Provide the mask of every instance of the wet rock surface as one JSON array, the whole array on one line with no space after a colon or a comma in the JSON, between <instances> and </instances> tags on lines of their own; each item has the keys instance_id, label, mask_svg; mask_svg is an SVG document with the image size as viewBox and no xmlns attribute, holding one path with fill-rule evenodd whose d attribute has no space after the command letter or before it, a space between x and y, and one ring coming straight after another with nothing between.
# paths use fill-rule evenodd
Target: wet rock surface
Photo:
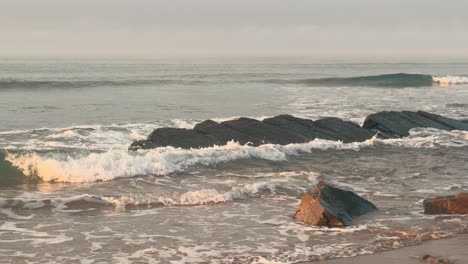
<instances>
[{"instance_id":1,"label":"wet rock surface","mask_svg":"<svg viewBox=\"0 0 468 264\"><path fill-rule=\"evenodd\" d=\"M421 111L416 112L404 111L399 112L391 111L385 111L374 114L368 116L364 122L363 127L372 131L380 132L391 137L403 137L409 135L409 130L419 127L423 127L425 128L429 127L444 130L468 130L468 125L461 121Z\"/></svg>"},{"instance_id":2,"label":"wet rock surface","mask_svg":"<svg viewBox=\"0 0 468 264\"><path fill-rule=\"evenodd\" d=\"M441 197L433 198L424 200L423 204L424 206L424 213L427 214L468 214L468 192L464 192L456 195Z\"/></svg>"},{"instance_id":3,"label":"wet rock surface","mask_svg":"<svg viewBox=\"0 0 468 264\"><path fill-rule=\"evenodd\" d=\"M448 259L446 258L440 257L436 257L429 255L424 255L417 258L419 258L423 263L436 264L448 264L450 263Z\"/></svg>"},{"instance_id":4,"label":"wet rock surface","mask_svg":"<svg viewBox=\"0 0 468 264\"><path fill-rule=\"evenodd\" d=\"M377 210L377 207L372 203L350 191L343 190L332 186L324 181L320 181L315 188L310 191L305 193L299 205L299 208L294 215L294 218L300 221L311 224L331 227L336 226L344 226L351 225L354 218L373 211Z\"/></svg>"},{"instance_id":5,"label":"wet rock surface","mask_svg":"<svg viewBox=\"0 0 468 264\"><path fill-rule=\"evenodd\" d=\"M186 149L208 147L216 145L223 145L232 140L244 144L250 144L254 146L265 144L277 144L284 145L294 143L302 143L311 141L315 139L338 140L346 143L353 142L361 142L369 139L376 135L381 138L397 138L408 136L411 129L420 127L427 128L434 128L444 130L468 130L468 123L421 111L414 112L408 111L385 111L370 115L366 118L362 127L357 124L334 117L328 117L314 121L287 115L281 115L265 119L261 121L244 117L219 123L211 120L206 120L198 124L192 129L170 128L159 128L153 131L146 140L137 141L131 144L129 150L146 149L169 146L182 148Z\"/></svg>"}]
</instances>

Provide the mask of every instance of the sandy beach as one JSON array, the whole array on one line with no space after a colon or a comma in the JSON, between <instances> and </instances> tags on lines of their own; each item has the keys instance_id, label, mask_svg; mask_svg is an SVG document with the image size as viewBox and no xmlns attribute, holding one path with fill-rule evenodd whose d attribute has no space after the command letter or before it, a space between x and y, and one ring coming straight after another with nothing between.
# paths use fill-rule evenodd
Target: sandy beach
<instances>
[{"instance_id":1,"label":"sandy beach","mask_svg":"<svg viewBox=\"0 0 468 264\"><path fill-rule=\"evenodd\" d=\"M370 255L365 255L357 257L336 259L327 261L315 262L316 263L343 264L375 264L373 263L385 264L426 263L419 260L417 256L430 255L436 257L440 257L447 258L452 263L461 264L468 263L468 234L462 234L451 238L428 241L420 245L407 247L403 248Z\"/></svg>"}]
</instances>

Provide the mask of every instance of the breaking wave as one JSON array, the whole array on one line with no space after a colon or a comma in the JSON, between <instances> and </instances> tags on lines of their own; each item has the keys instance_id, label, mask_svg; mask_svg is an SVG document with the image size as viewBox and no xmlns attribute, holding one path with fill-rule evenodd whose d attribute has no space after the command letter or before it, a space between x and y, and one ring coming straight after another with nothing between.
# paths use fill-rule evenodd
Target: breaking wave
<instances>
[{"instance_id":1,"label":"breaking wave","mask_svg":"<svg viewBox=\"0 0 468 264\"><path fill-rule=\"evenodd\" d=\"M283 187L289 183L287 179L278 179L265 182L259 182L235 186L224 192L213 189L205 189L195 190L179 193L130 193L118 196L103 195L85 194L75 195L67 197L55 197L51 198L39 197L19 197L15 199L0 199L0 208L4 209L21 207L24 209L29 209L40 208L46 206L51 206L60 210L70 210L107 207L119 210L151 208L165 206L192 206L219 203L223 203L255 196L265 193L273 193L279 187ZM7 212L0 209L0 213L6 214Z\"/></svg>"},{"instance_id":2,"label":"breaking wave","mask_svg":"<svg viewBox=\"0 0 468 264\"><path fill-rule=\"evenodd\" d=\"M432 148L440 146L453 147L463 147L468 146L468 131L455 131L451 132L428 128L412 129L410 137L395 139L379 139L375 137L363 142L345 143L338 141L333 141L318 139L306 143L283 145L268 144L257 147L246 145L241 145L232 141L223 146L219 146L197 149L182 149L170 147L164 147L148 150L128 151L124 149L113 149L106 152L87 154L83 156L74 157L69 153L42 153L38 152L20 153L6 153L5 160L14 167L19 169L25 176L36 176L45 181L70 182L75 183L113 180L119 178L149 175L167 175L172 173L184 171L189 168L196 166L208 166L243 159L259 159L275 161L287 161L288 157L317 151L336 150L350 150L357 151L363 148L385 146L412 148Z\"/></svg>"},{"instance_id":3,"label":"breaking wave","mask_svg":"<svg viewBox=\"0 0 468 264\"><path fill-rule=\"evenodd\" d=\"M222 80L226 83L244 83L248 82L263 83L286 84L298 84L312 86L353 86L376 87L392 87L396 88L409 87L423 87L437 85L444 85L468 84L468 77L460 76L440 76L424 74L398 73L393 74L386 74L370 76L344 77L336 77L312 79L267 79L263 77L253 79L249 79L248 75L239 77L233 80ZM28 80L0 79L0 89L9 89L18 88L22 89L51 88L59 89L66 88L83 88L106 87L156 86L159 85L200 85L213 83L212 79L190 78L186 79L176 78L162 78L158 79L139 79L117 80Z\"/></svg>"},{"instance_id":4,"label":"breaking wave","mask_svg":"<svg viewBox=\"0 0 468 264\"><path fill-rule=\"evenodd\" d=\"M436 85L445 85L468 84L468 77L452 76L436 76L421 74L395 73L397 74L389 74L370 76L346 77L311 79L300 80L298 83L312 86L362 86L385 87L393 87L397 88L410 87L424 87Z\"/></svg>"}]
</instances>

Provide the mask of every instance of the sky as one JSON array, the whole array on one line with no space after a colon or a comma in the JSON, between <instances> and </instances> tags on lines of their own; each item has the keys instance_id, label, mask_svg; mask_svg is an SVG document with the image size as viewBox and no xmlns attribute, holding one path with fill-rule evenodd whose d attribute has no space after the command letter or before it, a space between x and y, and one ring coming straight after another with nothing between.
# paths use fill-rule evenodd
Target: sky
<instances>
[{"instance_id":1,"label":"sky","mask_svg":"<svg viewBox=\"0 0 468 264\"><path fill-rule=\"evenodd\" d=\"M185 0L137 0L133 1L111 0L0 0L0 56L7 57L48 56L119 57L287 57L346 58L468 58L468 0L410 0L289 0Z\"/></svg>"}]
</instances>

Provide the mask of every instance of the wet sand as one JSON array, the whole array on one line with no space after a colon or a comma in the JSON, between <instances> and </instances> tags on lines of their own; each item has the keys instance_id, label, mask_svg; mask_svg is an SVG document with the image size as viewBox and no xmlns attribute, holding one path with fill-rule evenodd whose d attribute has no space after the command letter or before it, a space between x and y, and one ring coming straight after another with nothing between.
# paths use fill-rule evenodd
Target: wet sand
<instances>
[{"instance_id":1,"label":"wet sand","mask_svg":"<svg viewBox=\"0 0 468 264\"><path fill-rule=\"evenodd\" d=\"M360 256L352 258L343 258L326 261L314 262L317 263L342 264L399 264L426 263L418 259L418 256L422 256L428 254L435 257L442 257L448 259L450 263L461 264L468 263L468 234L462 234L451 238L428 241L420 245L407 247L375 254Z\"/></svg>"}]
</instances>

